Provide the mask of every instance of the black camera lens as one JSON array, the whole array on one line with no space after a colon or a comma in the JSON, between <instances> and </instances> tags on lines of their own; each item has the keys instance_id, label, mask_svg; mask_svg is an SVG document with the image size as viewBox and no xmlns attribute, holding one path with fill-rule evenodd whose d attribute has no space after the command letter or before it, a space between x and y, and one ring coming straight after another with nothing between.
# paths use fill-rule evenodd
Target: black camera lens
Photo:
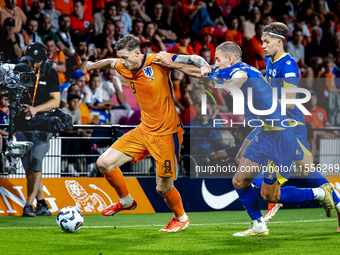
<instances>
[{"instance_id":1,"label":"black camera lens","mask_svg":"<svg viewBox=\"0 0 340 255\"><path fill-rule=\"evenodd\" d=\"M20 80L22 84L23 85L27 87L31 87L34 86L35 80L35 75L32 73L21 73L20 76Z\"/></svg>"}]
</instances>

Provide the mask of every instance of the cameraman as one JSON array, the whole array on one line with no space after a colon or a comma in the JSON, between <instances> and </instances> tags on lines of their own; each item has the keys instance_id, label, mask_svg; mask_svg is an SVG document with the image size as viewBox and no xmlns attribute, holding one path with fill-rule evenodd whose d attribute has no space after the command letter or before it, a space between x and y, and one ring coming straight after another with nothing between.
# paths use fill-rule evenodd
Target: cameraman
<instances>
[{"instance_id":1,"label":"cameraman","mask_svg":"<svg viewBox=\"0 0 340 255\"><path fill-rule=\"evenodd\" d=\"M27 63L32 73L36 74L35 86L29 89L27 94L21 101L26 107L23 118L29 119L38 113L48 111L58 107L60 103L60 87L58 73L52 66L53 65L48 59L48 54L46 46L41 43L36 42L28 45L26 52L26 56L21 59L21 62ZM27 200L23 210L22 217L47 216L52 215L45 201L43 193L42 174L42 161L49 149L49 141L52 137L52 133L41 131L20 131L20 125L15 125L17 141L30 141L34 143L32 148L28 151L22 159L22 162L26 173L27 183ZM34 211L32 205L35 197L37 201L37 205Z\"/></svg>"}]
</instances>

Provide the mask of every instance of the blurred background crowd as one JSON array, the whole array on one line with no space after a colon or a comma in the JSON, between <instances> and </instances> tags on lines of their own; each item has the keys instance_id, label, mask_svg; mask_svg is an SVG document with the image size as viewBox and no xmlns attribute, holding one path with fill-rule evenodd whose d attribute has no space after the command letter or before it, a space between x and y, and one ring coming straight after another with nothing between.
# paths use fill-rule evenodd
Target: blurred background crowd
<instances>
[{"instance_id":1,"label":"blurred background crowd","mask_svg":"<svg viewBox=\"0 0 340 255\"><path fill-rule=\"evenodd\" d=\"M61 86L61 108L72 116L75 124L139 124L141 116L138 103L124 79L114 70L97 71L91 75L85 71L86 61L97 61L102 59L116 57L114 46L119 39L128 34L132 34L140 39L142 54L164 51L179 54L194 54L202 56L209 64L214 65L215 57L215 47L225 41L233 41L243 49L243 61L258 69L265 75L265 64L261 38L263 27L272 22L279 21L284 23L291 29L285 41L286 52L296 59L300 70L300 87L306 88L312 92L312 98L306 106L313 115L306 117L306 125L314 127L340 126L340 36L340 1L324 0L182 0L165 0L161 1L141 0L95 0L0 0L0 48L2 63L17 63L24 54L28 44L32 42L41 42L47 45L49 58L58 72ZM238 121L242 121L244 117L232 115L232 98L225 92L217 91L223 105L215 104L209 97L208 116L200 116L202 88L212 85L209 80L191 78L174 69L171 75L176 108L184 125L195 125L212 126L214 118ZM216 131L205 134L222 149L233 146L239 142L236 135L229 131ZM103 131L86 130L71 131L68 135L85 137L104 136ZM2 94L1 99L1 122L5 123L5 115L9 108L5 98ZM197 149L211 151L214 145L200 142ZM321 132L312 134L325 138L335 138L338 134ZM64 152L75 150L75 144L65 144L63 148ZM7 131L1 130L3 136ZM215 100L219 98L214 94ZM83 144L82 148L88 148Z\"/></svg>"}]
</instances>

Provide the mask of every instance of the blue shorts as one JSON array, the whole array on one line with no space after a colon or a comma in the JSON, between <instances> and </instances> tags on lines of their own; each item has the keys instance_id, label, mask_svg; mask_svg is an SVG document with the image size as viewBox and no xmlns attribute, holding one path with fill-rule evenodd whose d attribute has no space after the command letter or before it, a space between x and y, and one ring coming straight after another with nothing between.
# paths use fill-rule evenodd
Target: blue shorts
<instances>
[{"instance_id":1,"label":"blue shorts","mask_svg":"<svg viewBox=\"0 0 340 255\"><path fill-rule=\"evenodd\" d=\"M297 145L296 152L294 157L294 161L299 161L303 159L304 155L305 155L308 157L312 156L311 150L307 139L307 130L305 125L298 125L296 126L291 128L294 132L295 135L297 139Z\"/></svg>"},{"instance_id":2,"label":"blue shorts","mask_svg":"<svg viewBox=\"0 0 340 255\"><path fill-rule=\"evenodd\" d=\"M297 140L291 127L286 129L279 131L265 131L259 130L255 135L246 149L243 155L243 157L248 159L253 162L257 163L262 166L264 175L264 183L271 185L277 180L282 184L288 180L290 175L291 167L292 162L294 157L297 146Z\"/></svg>"}]
</instances>

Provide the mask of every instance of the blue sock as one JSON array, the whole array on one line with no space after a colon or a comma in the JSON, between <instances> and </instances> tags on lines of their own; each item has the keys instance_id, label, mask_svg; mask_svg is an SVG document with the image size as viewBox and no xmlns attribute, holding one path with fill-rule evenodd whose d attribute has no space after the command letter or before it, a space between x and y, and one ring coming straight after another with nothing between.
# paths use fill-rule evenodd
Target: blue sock
<instances>
[{"instance_id":1,"label":"blue sock","mask_svg":"<svg viewBox=\"0 0 340 255\"><path fill-rule=\"evenodd\" d=\"M252 220L260 219L262 216L261 212L258 205L258 200L254 189L251 185L246 188L242 189L236 189L237 194L238 192L239 198L240 200L245 209Z\"/></svg>"},{"instance_id":2,"label":"blue sock","mask_svg":"<svg viewBox=\"0 0 340 255\"><path fill-rule=\"evenodd\" d=\"M252 182L252 184L256 186L257 188L261 189L263 181L263 175L262 171L261 171Z\"/></svg>"},{"instance_id":3,"label":"blue sock","mask_svg":"<svg viewBox=\"0 0 340 255\"><path fill-rule=\"evenodd\" d=\"M281 189L281 193L280 202L285 203L296 203L314 200L314 194L311 188L297 188L292 186L288 186L286 187L282 187Z\"/></svg>"},{"instance_id":4,"label":"blue sock","mask_svg":"<svg viewBox=\"0 0 340 255\"><path fill-rule=\"evenodd\" d=\"M320 172L316 171L309 173L305 178L307 179L313 184L317 187L319 187L326 183L330 183L329 182ZM340 201L339 197L338 197L333 188L332 196L336 206Z\"/></svg>"}]
</instances>

